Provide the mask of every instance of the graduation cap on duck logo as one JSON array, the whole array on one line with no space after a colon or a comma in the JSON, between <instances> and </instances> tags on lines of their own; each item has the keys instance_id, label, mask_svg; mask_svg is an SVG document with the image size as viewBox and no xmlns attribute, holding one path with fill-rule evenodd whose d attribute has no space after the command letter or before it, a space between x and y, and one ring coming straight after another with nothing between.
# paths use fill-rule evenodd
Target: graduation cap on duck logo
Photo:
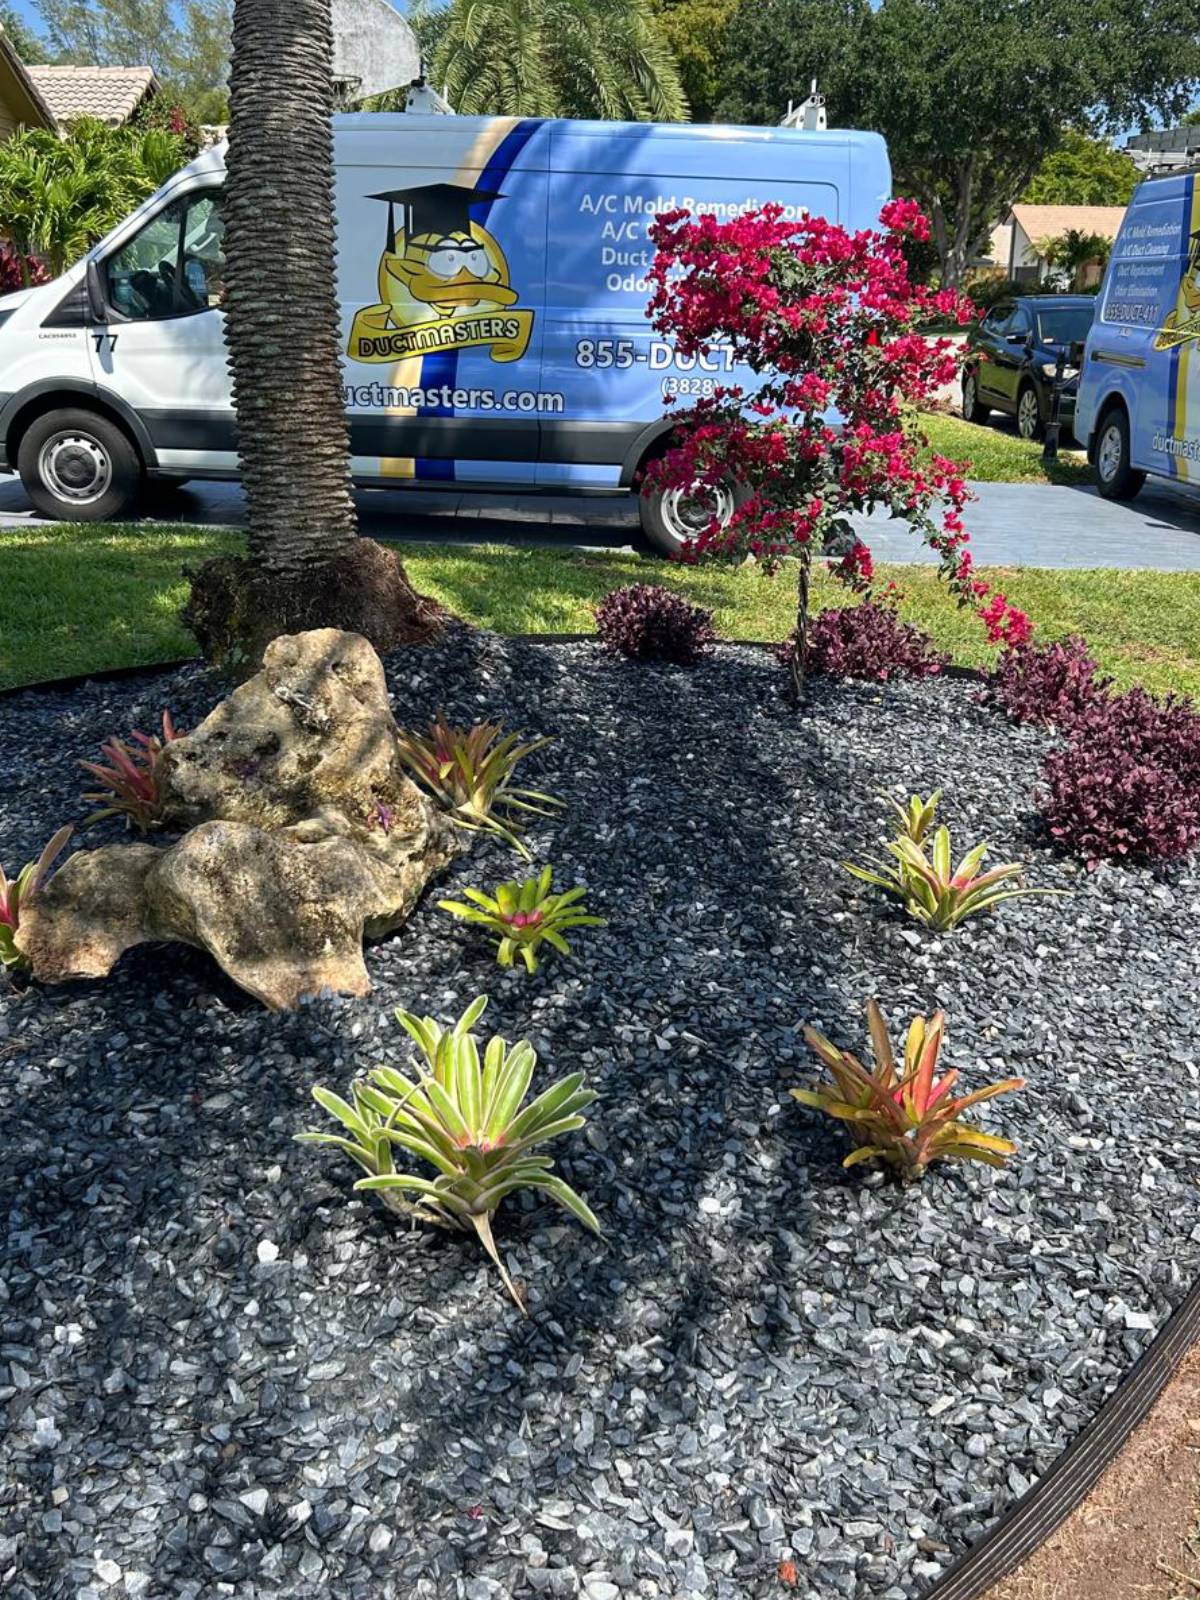
<instances>
[{"instance_id":1,"label":"graduation cap on duck logo","mask_svg":"<svg viewBox=\"0 0 1200 1600\"><path fill-rule=\"evenodd\" d=\"M505 198L499 191L471 189L448 183L435 183L417 187L377 193L367 197L388 203L387 250L394 252L396 248L397 224L397 208L400 208L400 226L409 239L420 236L448 237L454 235L469 235L471 227L470 206Z\"/></svg>"}]
</instances>

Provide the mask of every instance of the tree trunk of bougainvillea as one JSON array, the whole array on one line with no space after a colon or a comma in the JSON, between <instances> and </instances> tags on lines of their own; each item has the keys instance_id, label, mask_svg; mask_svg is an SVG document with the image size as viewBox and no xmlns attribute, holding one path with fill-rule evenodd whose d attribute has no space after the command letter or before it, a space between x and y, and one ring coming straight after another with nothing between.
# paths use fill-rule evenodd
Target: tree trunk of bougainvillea
<instances>
[{"instance_id":1,"label":"tree trunk of bougainvillea","mask_svg":"<svg viewBox=\"0 0 1200 1600\"><path fill-rule=\"evenodd\" d=\"M358 536L351 485L349 433L341 396L341 322L336 279L331 0L235 0L230 88L231 122L224 205L226 264L224 315L241 472L247 503L247 560L220 558L196 572L184 617L210 660L252 672L272 636L327 625L363 634L380 650L429 637L439 609L414 591L394 551Z\"/></svg>"},{"instance_id":2,"label":"tree trunk of bougainvillea","mask_svg":"<svg viewBox=\"0 0 1200 1600\"><path fill-rule=\"evenodd\" d=\"M798 578L797 615L794 645L789 664L789 697L793 706L799 706L803 700L808 662L809 646L808 631L811 570L811 544L805 544L798 553Z\"/></svg>"}]
</instances>

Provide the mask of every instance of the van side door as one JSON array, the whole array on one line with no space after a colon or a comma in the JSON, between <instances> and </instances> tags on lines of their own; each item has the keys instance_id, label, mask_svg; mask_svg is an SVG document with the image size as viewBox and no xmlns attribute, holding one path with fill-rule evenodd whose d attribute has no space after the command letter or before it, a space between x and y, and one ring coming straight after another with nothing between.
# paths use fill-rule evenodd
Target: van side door
<instances>
[{"instance_id":1,"label":"van side door","mask_svg":"<svg viewBox=\"0 0 1200 1600\"><path fill-rule=\"evenodd\" d=\"M655 334L646 314L655 249L650 233L657 216L680 208L730 219L773 200L796 218L809 211L837 221L847 220L848 154L844 141L792 134L790 130L738 130L686 125L608 124L560 121L552 124L549 188L547 276L542 388L563 398L562 416L543 416L539 485L599 489L619 487L642 442L666 427L664 413L673 399L683 408L722 385L740 384L751 393L759 382L748 369L735 367L728 348L685 357Z\"/></svg>"},{"instance_id":2,"label":"van side door","mask_svg":"<svg viewBox=\"0 0 1200 1600\"><path fill-rule=\"evenodd\" d=\"M231 392L226 362L223 311L224 258L220 187L208 186L171 199L99 261L100 279L108 314L107 322L89 325L94 382L124 399L145 425L162 471L232 471L237 465Z\"/></svg>"},{"instance_id":3,"label":"van side door","mask_svg":"<svg viewBox=\"0 0 1200 1600\"><path fill-rule=\"evenodd\" d=\"M337 205L344 390L356 479L381 487L450 486L456 483L531 488L535 484L541 418L547 402L540 392L546 241L546 178L544 148L537 119L412 116L398 132L378 133L365 121L338 133Z\"/></svg>"}]
</instances>

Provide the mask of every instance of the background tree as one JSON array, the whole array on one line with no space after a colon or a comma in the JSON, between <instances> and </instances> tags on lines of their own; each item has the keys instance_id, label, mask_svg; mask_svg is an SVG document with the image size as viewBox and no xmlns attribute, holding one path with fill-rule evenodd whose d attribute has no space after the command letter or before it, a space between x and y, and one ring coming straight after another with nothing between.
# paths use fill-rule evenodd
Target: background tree
<instances>
[{"instance_id":1,"label":"background tree","mask_svg":"<svg viewBox=\"0 0 1200 1600\"><path fill-rule=\"evenodd\" d=\"M115 129L93 119L79 119L64 138L43 129L22 130L0 145L0 213L5 231L21 257L39 259L53 276L63 271L161 185L188 157L183 140L169 131L132 125Z\"/></svg>"},{"instance_id":2,"label":"background tree","mask_svg":"<svg viewBox=\"0 0 1200 1600\"><path fill-rule=\"evenodd\" d=\"M431 82L445 91L459 113L671 121L687 117L688 107L676 62L651 10L650 0L450 0L430 65Z\"/></svg>"},{"instance_id":3,"label":"background tree","mask_svg":"<svg viewBox=\"0 0 1200 1600\"><path fill-rule=\"evenodd\" d=\"M431 0L411 0L405 17L416 36L421 52L422 60L428 70L434 60L440 40L445 31L449 14L448 7ZM440 88L435 82L434 87Z\"/></svg>"},{"instance_id":4,"label":"background tree","mask_svg":"<svg viewBox=\"0 0 1200 1600\"><path fill-rule=\"evenodd\" d=\"M358 536L351 486L349 434L341 397L341 319L337 292L334 203L332 28L330 0L235 0L231 78L231 121L224 200L226 274L223 305L243 488L246 494L248 559L221 557L196 572L183 616L208 658L241 671L254 670L269 640L281 633L331 625L365 634L380 650L429 635L437 610L414 592L394 551Z\"/></svg>"},{"instance_id":5,"label":"background tree","mask_svg":"<svg viewBox=\"0 0 1200 1600\"><path fill-rule=\"evenodd\" d=\"M10 4L0 4L0 26L19 58L26 64L45 60L45 47L33 28Z\"/></svg>"},{"instance_id":6,"label":"background tree","mask_svg":"<svg viewBox=\"0 0 1200 1600\"><path fill-rule=\"evenodd\" d=\"M861 79L865 32L872 12L868 0L742 0L732 20L729 37L733 46L727 59L717 113L720 120L770 125L780 122L789 102L805 99L814 76L826 99L830 126L857 126L862 107Z\"/></svg>"},{"instance_id":7,"label":"background tree","mask_svg":"<svg viewBox=\"0 0 1200 1600\"><path fill-rule=\"evenodd\" d=\"M34 0L46 28L46 50L39 59L90 65L150 65L170 96L178 100L197 121L225 121L227 112L226 85L230 46L231 0Z\"/></svg>"},{"instance_id":8,"label":"background tree","mask_svg":"<svg viewBox=\"0 0 1200 1600\"><path fill-rule=\"evenodd\" d=\"M737 41L730 37L730 25L739 0L651 0L651 9L662 33L674 55L693 122L710 122L714 118L717 102L723 91L724 76L731 53L737 50Z\"/></svg>"},{"instance_id":9,"label":"background tree","mask_svg":"<svg viewBox=\"0 0 1200 1600\"><path fill-rule=\"evenodd\" d=\"M831 123L877 129L888 139L897 191L918 197L931 218L944 283L958 284L974 249L1029 184L1043 162L1061 143L1064 125L1095 134L1158 119L1175 122L1192 102L1200 72L1200 15L1192 0L1093 0L1084 8L1074 0L889 0L847 15L851 0L744 0L733 25L744 58L731 67L730 86L720 110L756 121L775 122L788 95L803 95L815 69L830 103Z\"/></svg>"},{"instance_id":10,"label":"background tree","mask_svg":"<svg viewBox=\"0 0 1200 1600\"><path fill-rule=\"evenodd\" d=\"M1102 235L1073 228L1058 236L1041 240L1037 249L1049 265L1060 270L1072 291L1081 288L1087 268L1094 265L1105 266L1111 254L1114 241Z\"/></svg>"},{"instance_id":11,"label":"background tree","mask_svg":"<svg viewBox=\"0 0 1200 1600\"><path fill-rule=\"evenodd\" d=\"M1064 129L1060 146L1043 161L1021 198L1031 204L1115 206L1128 204L1141 175L1130 157L1107 140L1092 138L1074 129Z\"/></svg>"}]
</instances>

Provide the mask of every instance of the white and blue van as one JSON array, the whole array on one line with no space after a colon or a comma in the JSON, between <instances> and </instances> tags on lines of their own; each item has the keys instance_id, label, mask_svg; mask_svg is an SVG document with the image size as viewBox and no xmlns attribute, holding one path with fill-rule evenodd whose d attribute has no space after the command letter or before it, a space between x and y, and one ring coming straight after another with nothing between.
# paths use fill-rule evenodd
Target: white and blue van
<instances>
[{"instance_id":1,"label":"white and blue van","mask_svg":"<svg viewBox=\"0 0 1200 1600\"><path fill-rule=\"evenodd\" d=\"M646 317L654 216L681 207L726 218L773 200L794 216L814 212L854 228L871 226L891 191L885 142L876 134L787 128L627 124L529 119L357 114L334 119L343 379L356 481L365 486L627 494L644 462L666 446L668 396L688 399L739 377L726 351L686 360L654 335ZM219 147L202 154L60 279L0 299L0 470L17 470L37 510L67 520L109 520L129 512L143 479L231 478L237 475L234 420L223 344L221 199L225 153ZM712 509L677 493L642 501L645 528L657 547L673 550ZM282 261L277 306L287 331L288 269ZM719 492L717 510L732 509L733 489Z\"/></svg>"},{"instance_id":2,"label":"white and blue van","mask_svg":"<svg viewBox=\"0 0 1200 1600\"><path fill-rule=\"evenodd\" d=\"M1129 499L1138 493L1149 473L1182 484L1200 484L1200 174L1192 173L1149 180L1140 184L1125 215L1099 295L1096 315L1086 342L1076 404L1074 428L1096 470L1100 494L1112 499Z\"/></svg>"}]
</instances>

